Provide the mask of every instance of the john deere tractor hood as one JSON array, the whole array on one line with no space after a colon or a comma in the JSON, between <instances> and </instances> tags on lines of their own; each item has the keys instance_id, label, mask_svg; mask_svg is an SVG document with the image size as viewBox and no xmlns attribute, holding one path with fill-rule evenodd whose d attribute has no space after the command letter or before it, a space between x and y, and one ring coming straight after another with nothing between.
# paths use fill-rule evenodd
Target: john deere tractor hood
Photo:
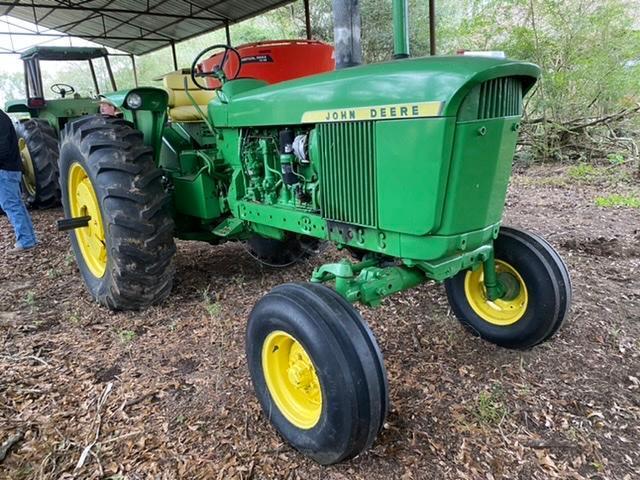
<instances>
[{"instance_id":1,"label":"john deere tractor hood","mask_svg":"<svg viewBox=\"0 0 640 480\"><path fill-rule=\"evenodd\" d=\"M528 91L540 74L539 68L532 64L501 59L478 57L453 56L418 58L350 68L257 88L234 94L233 82L229 82L216 101L211 104L210 116L218 127L231 127L279 125L333 121L378 120L398 118L456 116L462 100L473 87L488 80L501 77L521 77L524 94Z\"/></svg>"}]
</instances>

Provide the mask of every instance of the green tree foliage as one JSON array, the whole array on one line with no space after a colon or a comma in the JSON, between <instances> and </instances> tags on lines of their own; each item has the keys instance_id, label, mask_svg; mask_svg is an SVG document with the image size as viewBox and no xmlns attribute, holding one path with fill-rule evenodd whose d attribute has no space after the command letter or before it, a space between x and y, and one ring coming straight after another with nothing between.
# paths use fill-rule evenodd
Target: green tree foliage
<instances>
[{"instance_id":1,"label":"green tree foliage","mask_svg":"<svg viewBox=\"0 0 640 480\"><path fill-rule=\"evenodd\" d=\"M601 115L633 102L638 85L637 67L632 66L632 62L640 58L640 37L633 24L638 21L637 4L623 0L609 0L601 2L577 0L468 0L460 3L466 4L472 15L461 17L458 22L452 22L447 36L458 38L459 48L476 49L503 50L511 57L534 62L542 66L544 74L531 114L548 115L559 120L571 119L579 115Z\"/></svg>"},{"instance_id":2,"label":"green tree foliage","mask_svg":"<svg viewBox=\"0 0 640 480\"><path fill-rule=\"evenodd\" d=\"M579 119L595 119L637 106L640 80L640 2L636 0L605 0L598 2L590 0L438 0L437 7L438 54L455 54L459 49L504 51L508 57L531 61L543 67L543 77L528 101L528 118L536 127L531 132L530 142L535 143L534 157L555 158L568 140L575 140L586 134ZM301 0L230 28L234 45L268 39L301 38L305 36L304 8ZM391 29L391 0L362 0L362 44L366 63L386 61L392 57L393 37ZM429 46L428 19L428 2L424 0L410 0L410 35L412 56L427 55ZM153 79L173 69L170 50L166 48L136 59L141 84L157 85ZM330 42L333 37L332 0L310 0L313 37ZM87 68L69 63L64 69L45 75L45 85L57 81L71 83L83 92L92 92L93 88ZM196 54L208 45L226 42L223 30L178 44L179 67L189 67ZM130 59L126 57L114 57L112 63L120 89L134 85ZM16 98L22 76L17 74L0 74L0 97ZM103 65L97 65L103 90L109 90Z\"/></svg>"},{"instance_id":3,"label":"green tree foliage","mask_svg":"<svg viewBox=\"0 0 640 480\"><path fill-rule=\"evenodd\" d=\"M10 99L19 98L24 96L24 77L22 73L18 72L10 72L8 73L0 73L0 108L4 108L4 103Z\"/></svg>"}]
</instances>

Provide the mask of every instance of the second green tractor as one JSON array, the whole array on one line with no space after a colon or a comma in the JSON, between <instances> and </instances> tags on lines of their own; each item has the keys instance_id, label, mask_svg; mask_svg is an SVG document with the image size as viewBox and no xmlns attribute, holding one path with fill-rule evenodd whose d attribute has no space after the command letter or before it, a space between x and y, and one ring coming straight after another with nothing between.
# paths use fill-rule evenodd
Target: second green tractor
<instances>
[{"instance_id":1,"label":"second green tractor","mask_svg":"<svg viewBox=\"0 0 640 480\"><path fill-rule=\"evenodd\" d=\"M20 116L21 120L15 124L23 166L22 190L24 200L29 207L46 208L60 206L60 192L58 174L59 134L69 121L91 114L98 114L100 110L100 87L94 61L103 60L110 83L109 87L116 91L116 85L106 49L90 47L62 47L38 46L25 51L21 56L24 67L26 98L9 101L5 107L6 112ZM42 74L43 62L86 62L91 75L95 96L80 95L72 85L61 83L50 84L50 92L46 92ZM54 97L48 98L52 93Z\"/></svg>"}]
</instances>

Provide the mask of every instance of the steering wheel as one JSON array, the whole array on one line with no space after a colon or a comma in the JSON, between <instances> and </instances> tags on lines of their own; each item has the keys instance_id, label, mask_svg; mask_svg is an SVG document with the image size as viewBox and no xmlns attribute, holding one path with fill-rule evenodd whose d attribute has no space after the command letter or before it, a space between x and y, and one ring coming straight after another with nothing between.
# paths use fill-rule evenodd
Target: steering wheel
<instances>
[{"instance_id":1,"label":"steering wheel","mask_svg":"<svg viewBox=\"0 0 640 480\"><path fill-rule=\"evenodd\" d=\"M72 86L67 84L61 83L56 83L50 86L50 88L52 92L61 96L61 98L65 98L68 94L74 94L76 89Z\"/></svg>"},{"instance_id":2,"label":"steering wheel","mask_svg":"<svg viewBox=\"0 0 640 480\"><path fill-rule=\"evenodd\" d=\"M234 48L228 45L222 44L216 44L200 52L196 57L191 68L191 78L194 84L199 88L203 90L217 90L217 88L211 88L198 82L196 78L209 77L213 77L218 79L222 83L227 81L236 79L240 73L242 65L241 56L239 52ZM202 57L206 54L217 49L224 49L224 53L221 62L210 71L197 71L197 67ZM224 72L224 68L228 62L229 58L229 52L238 58L238 67L232 76L227 77Z\"/></svg>"}]
</instances>

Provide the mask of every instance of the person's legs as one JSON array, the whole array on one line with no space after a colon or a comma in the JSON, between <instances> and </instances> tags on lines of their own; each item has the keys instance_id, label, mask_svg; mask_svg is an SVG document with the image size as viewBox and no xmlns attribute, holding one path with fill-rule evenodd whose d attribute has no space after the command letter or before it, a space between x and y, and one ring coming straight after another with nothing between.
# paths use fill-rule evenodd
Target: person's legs
<instances>
[{"instance_id":1,"label":"person's legs","mask_svg":"<svg viewBox=\"0 0 640 480\"><path fill-rule=\"evenodd\" d=\"M31 219L27 210L21 197L20 184L22 174L19 172L0 170L0 206L5 212L14 229L17 241L16 247L24 249L33 247L37 243Z\"/></svg>"}]
</instances>

